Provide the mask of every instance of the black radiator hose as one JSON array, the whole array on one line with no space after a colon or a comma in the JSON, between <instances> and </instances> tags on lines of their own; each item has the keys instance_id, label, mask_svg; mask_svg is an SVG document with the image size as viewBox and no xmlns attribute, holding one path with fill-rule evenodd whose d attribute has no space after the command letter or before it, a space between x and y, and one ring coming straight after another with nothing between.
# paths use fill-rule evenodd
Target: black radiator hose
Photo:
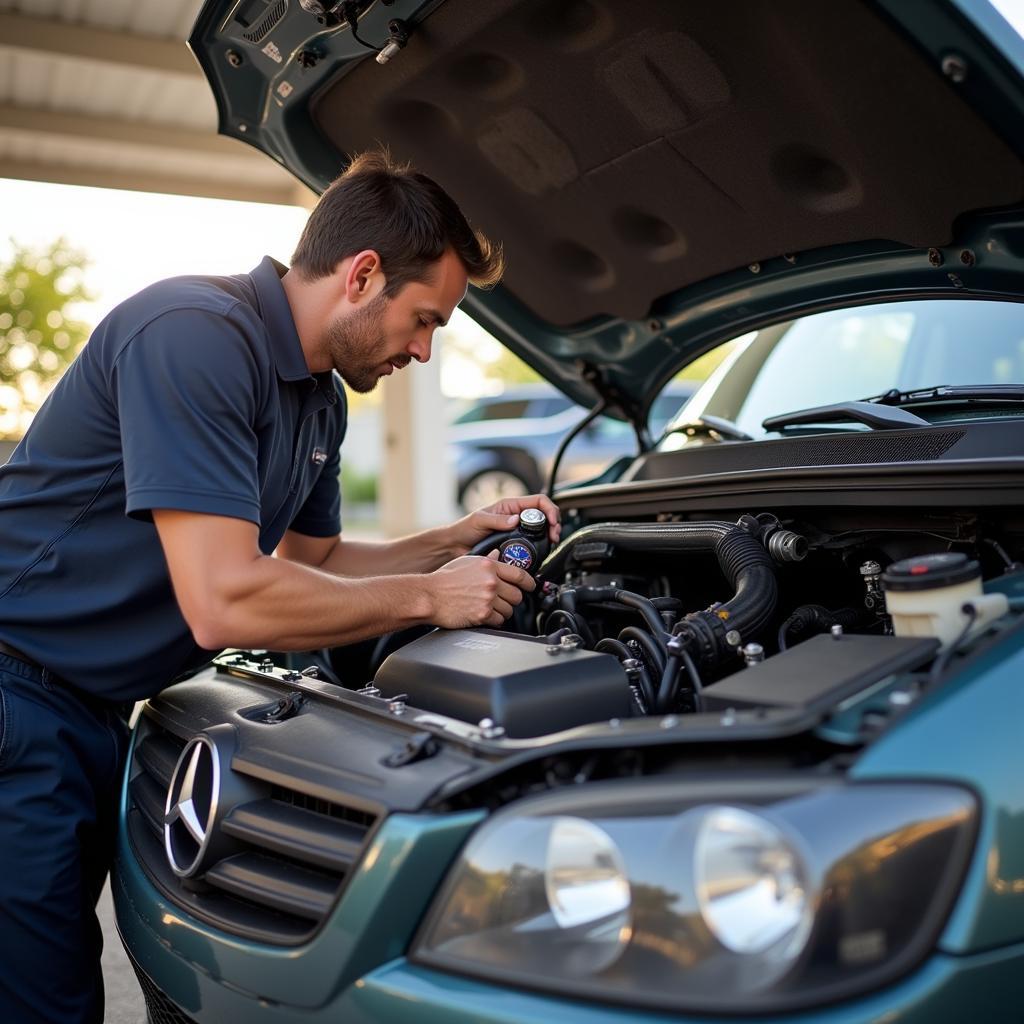
<instances>
[{"instance_id":1,"label":"black radiator hose","mask_svg":"<svg viewBox=\"0 0 1024 1024\"><path fill-rule=\"evenodd\" d=\"M685 551L705 551L714 553L724 575L736 593L723 604L683 616L674 629L700 668L712 668L737 654L737 648L760 634L773 618L777 602L777 583L772 559L759 539L742 526L725 522L710 521L693 523L603 523L583 528L558 545L543 563L538 575L549 580L561 579L572 562L604 561L619 551L672 555Z\"/></svg>"}]
</instances>

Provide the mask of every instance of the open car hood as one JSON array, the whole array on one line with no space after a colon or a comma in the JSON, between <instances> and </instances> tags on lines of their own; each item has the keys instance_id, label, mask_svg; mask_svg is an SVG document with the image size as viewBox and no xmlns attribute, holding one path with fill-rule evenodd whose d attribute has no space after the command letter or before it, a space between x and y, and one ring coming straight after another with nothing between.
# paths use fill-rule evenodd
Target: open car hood
<instances>
[{"instance_id":1,"label":"open car hood","mask_svg":"<svg viewBox=\"0 0 1024 1024\"><path fill-rule=\"evenodd\" d=\"M582 405L606 397L618 414L642 423L650 400L679 367L725 338L810 309L900 294L1020 294L1024 220L1013 211L1024 203L1024 43L985 0L881 0L682 3L677 0L364 0L356 37L335 0L207 0L188 40L216 93L222 132L256 146L319 192L346 166L347 156L381 141L450 190L474 224L504 243L509 267L503 285L487 293L471 289L463 308L549 380ZM374 59L396 18L409 33L407 44L384 65Z\"/></svg>"}]
</instances>

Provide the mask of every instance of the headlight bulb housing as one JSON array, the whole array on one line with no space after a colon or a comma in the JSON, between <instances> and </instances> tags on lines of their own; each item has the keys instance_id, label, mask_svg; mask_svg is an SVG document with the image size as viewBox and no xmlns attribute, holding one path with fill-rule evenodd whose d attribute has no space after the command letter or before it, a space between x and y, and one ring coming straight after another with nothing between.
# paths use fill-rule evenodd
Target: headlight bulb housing
<instances>
[{"instance_id":1,"label":"headlight bulb housing","mask_svg":"<svg viewBox=\"0 0 1024 1024\"><path fill-rule=\"evenodd\" d=\"M965 788L928 783L842 783L779 778L742 789L733 780L692 783L636 780L589 784L519 801L491 816L470 839L414 942L411 959L426 966L572 997L671 1012L789 1013L885 985L920 962L933 947L965 872L976 833L976 799Z\"/></svg>"}]
</instances>

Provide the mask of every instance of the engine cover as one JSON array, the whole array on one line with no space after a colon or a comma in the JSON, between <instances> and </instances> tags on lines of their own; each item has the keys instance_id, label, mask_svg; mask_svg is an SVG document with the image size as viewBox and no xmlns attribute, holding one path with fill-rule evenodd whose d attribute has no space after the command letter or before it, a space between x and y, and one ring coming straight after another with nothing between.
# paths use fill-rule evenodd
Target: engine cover
<instances>
[{"instance_id":1,"label":"engine cover","mask_svg":"<svg viewBox=\"0 0 1024 1024\"><path fill-rule=\"evenodd\" d=\"M411 706L475 724L486 717L504 728L507 737L522 738L538 736L589 723L630 716L630 690L624 673L615 656L578 649L561 648L552 654L542 639L485 630L436 630L394 652L381 665L373 682L384 694L405 693Z\"/></svg>"}]
</instances>

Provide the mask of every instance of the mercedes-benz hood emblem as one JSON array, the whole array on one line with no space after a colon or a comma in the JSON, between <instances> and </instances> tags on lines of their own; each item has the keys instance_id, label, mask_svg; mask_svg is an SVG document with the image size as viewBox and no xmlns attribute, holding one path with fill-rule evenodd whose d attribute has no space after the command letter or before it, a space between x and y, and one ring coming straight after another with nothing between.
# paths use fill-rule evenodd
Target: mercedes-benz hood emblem
<instances>
[{"instance_id":1,"label":"mercedes-benz hood emblem","mask_svg":"<svg viewBox=\"0 0 1024 1024\"><path fill-rule=\"evenodd\" d=\"M173 871L181 878L191 877L199 873L209 846L217 814L221 788L220 759L213 741L205 735L199 735L190 740L180 755L172 775L165 807L163 832L166 855Z\"/></svg>"}]
</instances>

